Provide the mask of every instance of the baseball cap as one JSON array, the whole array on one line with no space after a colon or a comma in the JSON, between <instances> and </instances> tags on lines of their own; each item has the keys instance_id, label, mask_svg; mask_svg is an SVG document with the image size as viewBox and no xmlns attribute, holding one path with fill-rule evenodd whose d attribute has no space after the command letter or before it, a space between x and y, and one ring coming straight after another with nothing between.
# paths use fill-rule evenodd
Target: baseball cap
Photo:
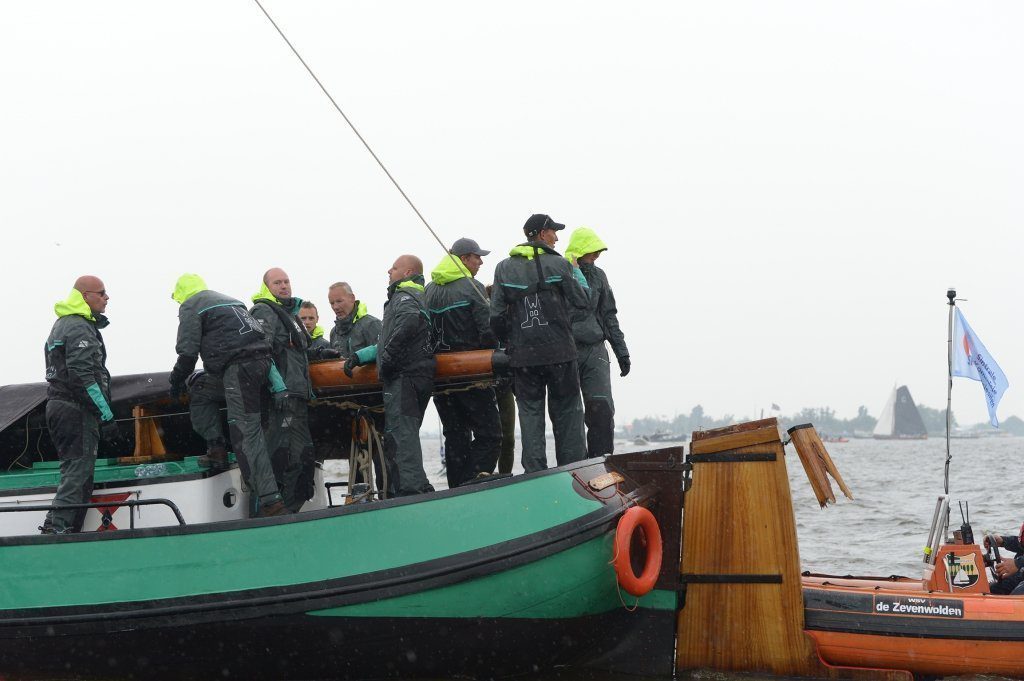
<instances>
[{"instance_id":1,"label":"baseball cap","mask_svg":"<svg viewBox=\"0 0 1024 681\"><path fill-rule=\"evenodd\" d=\"M523 230L526 236L534 236L544 229L562 230L566 225L555 222L546 214L532 214L524 225Z\"/></svg>"},{"instance_id":2,"label":"baseball cap","mask_svg":"<svg viewBox=\"0 0 1024 681\"><path fill-rule=\"evenodd\" d=\"M455 241L450 250L450 253L456 256L461 256L470 254L474 254L480 256L487 256L491 251L482 249L476 241L470 238L463 237Z\"/></svg>"}]
</instances>

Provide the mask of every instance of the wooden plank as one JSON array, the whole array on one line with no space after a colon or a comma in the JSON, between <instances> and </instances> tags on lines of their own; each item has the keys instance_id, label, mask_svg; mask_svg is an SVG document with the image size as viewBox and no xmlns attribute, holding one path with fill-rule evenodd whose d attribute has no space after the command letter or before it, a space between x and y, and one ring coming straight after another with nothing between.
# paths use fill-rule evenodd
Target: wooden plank
<instances>
[{"instance_id":1,"label":"wooden plank","mask_svg":"<svg viewBox=\"0 0 1024 681\"><path fill-rule=\"evenodd\" d=\"M746 422L704 431L703 430L693 432L691 441L695 441L716 438L731 434L772 427L778 428L778 424L776 418L768 418L755 421Z\"/></svg>"},{"instance_id":2,"label":"wooden plank","mask_svg":"<svg viewBox=\"0 0 1024 681\"><path fill-rule=\"evenodd\" d=\"M750 430L744 430L725 434L715 438L696 440L697 433L693 433L690 449L692 454L712 453L729 449L737 449L748 446L775 442L779 442L779 434L776 425Z\"/></svg>"}]
</instances>

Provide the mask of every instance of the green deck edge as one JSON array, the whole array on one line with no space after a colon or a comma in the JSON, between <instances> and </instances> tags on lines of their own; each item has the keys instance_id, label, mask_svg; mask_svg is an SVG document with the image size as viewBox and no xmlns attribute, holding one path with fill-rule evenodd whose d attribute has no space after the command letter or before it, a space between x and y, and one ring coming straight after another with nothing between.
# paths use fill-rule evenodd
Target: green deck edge
<instances>
[{"instance_id":1,"label":"green deck edge","mask_svg":"<svg viewBox=\"0 0 1024 681\"><path fill-rule=\"evenodd\" d=\"M198 533L126 538L120 540L13 545L0 548L0 610L155 600L308 583L354 576L433 560L520 538L576 520L604 506L573 491L573 476L567 472L559 472L467 494L429 498L417 503L319 518Z\"/></svg>"},{"instance_id":2,"label":"green deck edge","mask_svg":"<svg viewBox=\"0 0 1024 681\"><path fill-rule=\"evenodd\" d=\"M131 481L141 478L173 476L197 474L208 470L208 466L198 464L199 456L189 456L177 461L157 462L141 464L117 465L117 458L108 458L98 459L94 471L94 481L100 483ZM0 472L0 490L34 489L57 486L60 476L59 461L34 462L32 469L14 470Z\"/></svg>"}]
</instances>

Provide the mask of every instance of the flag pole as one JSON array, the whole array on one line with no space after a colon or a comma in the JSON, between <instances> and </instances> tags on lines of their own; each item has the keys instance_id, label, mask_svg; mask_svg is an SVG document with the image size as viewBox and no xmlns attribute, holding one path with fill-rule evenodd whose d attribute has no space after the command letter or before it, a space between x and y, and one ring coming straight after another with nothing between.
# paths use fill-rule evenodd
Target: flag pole
<instances>
[{"instance_id":1,"label":"flag pole","mask_svg":"<svg viewBox=\"0 0 1024 681\"><path fill-rule=\"evenodd\" d=\"M946 422L946 454L944 474L944 494L949 495L949 470L951 458L950 442L951 432L951 407L953 348L953 335L954 313L956 294L955 288L949 287L946 295L949 307L948 322L947 349L948 353L947 362L947 399Z\"/></svg>"}]
</instances>

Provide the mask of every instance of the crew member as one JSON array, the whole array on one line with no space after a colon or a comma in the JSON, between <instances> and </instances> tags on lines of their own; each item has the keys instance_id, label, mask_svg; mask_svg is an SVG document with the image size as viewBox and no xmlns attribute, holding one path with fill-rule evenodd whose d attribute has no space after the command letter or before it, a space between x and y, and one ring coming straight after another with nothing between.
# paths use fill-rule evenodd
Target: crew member
<instances>
[{"instance_id":1,"label":"crew member","mask_svg":"<svg viewBox=\"0 0 1024 681\"><path fill-rule=\"evenodd\" d=\"M229 460L221 417L221 410L225 405L224 388L222 378L204 370L192 373L186 381L186 385L189 396L189 411L192 428L206 443L206 458L200 457L199 464L208 466L216 472L229 469Z\"/></svg>"},{"instance_id":2,"label":"crew member","mask_svg":"<svg viewBox=\"0 0 1024 681\"><path fill-rule=\"evenodd\" d=\"M78 278L68 297L53 307L57 317L44 347L47 383L46 424L60 460L60 476L53 506L88 503L93 489L93 474L100 439L110 441L119 439L118 428L111 408L110 375L106 367L106 350L100 331L109 324L104 314L109 298L103 283L98 277L87 275ZM87 509L67 509L55 508L48 512L41 530L44 535L81 532Z\"/></svg>"},{"instance_id":3,"label":"crew member","mask_svg":"<svg viewBox=\"0 0 1024 681\"><path fill-rule=\"evenodd\" d=\"M241 301L208 289L202 278L195 274L184 274L178 279L172 297L180 306L176 350L178 357L169 379L173 396L178 397L185 389L187 379L194 369L198 358L202 357L206 372L222 381L231 439L243 475L258 504L257 516L272 516L288 513L275 479L261 424L261 403L265 390L283 394L284 386L280 376L270 357L270 346L259 323L251 316Z\"/></svg>"},{"instance_id":4,"label":"crew member","mask_svg":"<svg viewBox=\"0 0 1024 681\"><path fill-rule=\"evenodd\" d=\"M336 282L329 287L328 300L336 316L335 324L331 331L330 338L331 345L340 352L343 358L347 358L359 350L376 344L380 336L381 321L368 313L365 303L357 300L349 284L344 282Z\"/></svg>"},{"instance_id":5,"label":"crew member","mask_svg":"<svg viewBox=\"0 0 1024 681\"><path fill-rule=\"evenodd\" d=\"M586 280L575 263L570 264L554 250L558 231L565 227L544 214L534 214L526 222L523 228L528 240L512 249L509 256L496 267L491 304L490 322L499 340L506 348L513 368L515 397L518 404L522 443L522 463L526 473L546 468L544 405L546 396L550 399L549 412L551 417L558 466L584 459L586 450L576 351L571 329L570 308L585 310L590 303Z\"/></svg>"},{"instance_id":6,"label":"crew member","mask_svg":"<svg viewBox=\"0 0 1024 681\"><path fill-rule=\"evenodd\" d=\"M297 512L305 501L313 496L314 449L308 421L308 403L312 395L307 353L311 337L297 317L302 300L292 296L291 280L283 269L273 267L264 274L260 290L252 296L254 304L250 311L253 317L260 323L271 346L271 355L285 383L284 395L275 398L270 408L268 436L268 446L275 475L287 508L292 512Z\"/></svg>"},{"instance_id":7,"label":"crew member","mask_svg":"<svg viewBox=\"0 0 1024 681\"><path fill-rule=\"evenodd\" d=\"M347 359L344 370L351 375L353 367L376 361L379 376L382 381L385 416L384 458L396 464L395 475L389 475L389 484L397 497L433 491L424 470L419 435L422 419L432 392L435 363L430 335L429 313L423 300L424 284L422 261L414 255L401 255L389 270L388 300L385 305L379 342L356 352Z\"/></svg>"},{"instance_id":8,"label":"crew member","mask_svg":"<svg viewBox=\"0 0 1024 681\"><path fill-rule=\"evenodd\" d=\"M511 474L514 465L515 441L516 405L513 388L513 378L510 373L496 378L494 387L501 425L502 441L501 448L497 464L497 473L503 475ZM488 298L492 298L493 284L487 284L486 289Z\"/></svg>"},{"instance_id":9,"label":"crew member","mask_svg":"<svg viewBox=\"0 0 1024 681\"><path fill-rule=\"evenodd\" d=\"M618 320L614 296L605 273L595 262L607 247L592 229L581 227L572 232L565 254L567 259L575 259L588 283L590 291L588 307L584 310L573 310L573 335L576 343L578 368L585 412L588 456L594 457L612 454L614 447L614 403L612 397L609 360L605 340L610 342L620 370L620 377L626 376L630 369L629 353Z\"/></svg>"},{"instance_id":10,"label":"crew member","mask_svg":"<svg viewBox=\"0 0 1024 681\"><path fill-rule=\"evenodd\" d=\"M489 323L489 306L484 286L475 278L488 251L481 248L475 240L460 237L431 273L431 282L425 288L425 300L431 314L435 351L439 353L495 348L497 343ZM493 472L499 456L502 438L501 427L494 389L489 385L482 388L462 389L434 395L434 403L441 420L444 434L446 471L449 488L453 488L470 479Z\"/></svg>"},{"instance_id":11,"label":"crew member","mask_svg":"<svg viewBox=\"0 0 1024 681\"><path fill-rule=\"evenodd\" d=\"M325 336L324 329L318 324L319 318L317 309L314 303L303 300L299 308L298 317L311 339L307 354L310 360L337 359L341 354L331 347L329 340Z\"/></svg>"},{"instance_id":12,"label":"crew member","mask_svg":"<svg viewBox=\"0 0 1024 681\"><path fill-rule=\"evenodd\" d=\"M1015 556L1011 558L1004 558L994 566L999 580L989 583L991 593L1001 595L1024 595L1024 526L1023 524L1019 535L995 535L995 542L997 546L1014 552ZM987 535L983 541L987 550L990 546L990 541Z\"/></svg>"}]
</instances>

